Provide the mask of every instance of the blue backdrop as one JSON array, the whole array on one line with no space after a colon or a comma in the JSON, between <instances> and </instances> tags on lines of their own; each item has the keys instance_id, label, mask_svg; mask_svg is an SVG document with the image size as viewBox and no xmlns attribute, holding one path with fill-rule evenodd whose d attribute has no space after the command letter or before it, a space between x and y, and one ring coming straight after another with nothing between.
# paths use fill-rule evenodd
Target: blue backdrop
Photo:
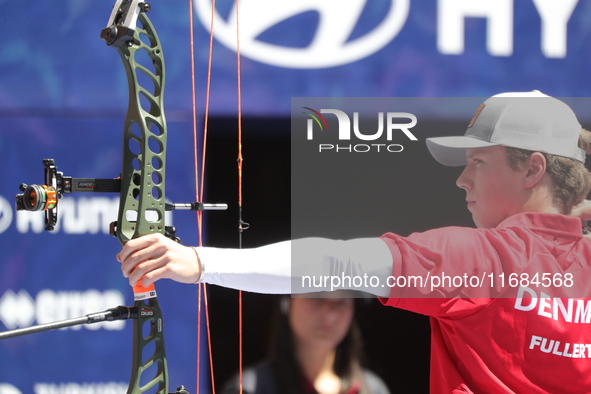
<instances>
[{"instance_id":1,"label":"blue backdrop","mask_svg":"<svg viewBox=\"0 0 591 394\"><path fill-rule=\"evenodd\" d=\"M121 130L127 103L127 85L119 56L98 37L111 12L112 0L33 0L26 2L0 0L0 137L0 331L73 317L132 301L129 288L114 257L120 244L107 234L108 223L116 217L116 196L81 194L66 197L62 203L60 225L54 233L42 232L42 214L16 213L13 200L20 183L42 183L42 158L55 158L60 171L72 177L116 177L120 171ZM342 0L306 1L241 0L242 106L245 116L289 116L291 97L488 96L500 92L538 89L550 95L585 97L591 95L591 3L586 1L502 0ZM59 331L0 342L0 393L124 393L129 378L131 325L114 323ZM209 0L196 0L192 11L186 1L154 1L149 15L162 40L168 70L165 102L169 123L169 154L168 199L179 202L189 201L193 194L191 100L189 13L194 11L197 102L200 124L204 105L208 48ZM172 385L184 384L195 393L196 288L163 282L158 288L167 326L167 342ZM214 28L211 112L216 117L236 114L236 55L233 42L234 2L218 0ZM196 244L194 214L176 213L170 218L187 244Z\"/></svg>"},{"instance_id":2,"label":"blue backdrop","mask_svg":"<svg viewBox=\"0 0 591 394\"><path fill-rule=\"evenodd\" d=\"M300 1L291 6L268 0L241 1L241 30L243 102L245 114L289 114L289 97L324 96L383 97L398 96L487 96L500 92L538 89L554 96L588 96L591 86L588 71L591 43L590 29L591 5L587 1L480 0L476 1L440 0L348 0L344 8L342 0ZM67 0L63 1L35 0L23 4L2 0L0 20L4 32L0 41L0 107L4 114L31 109L42 111L119 111L126 103L127 91L124 74L117 54L106 47L99 34L106 24L112 7L111 1ZM190 110L189 12L187 1L153 2L150 16L162 40L167 63L167 110ZM236 39L225 21L233 16L233 0L219 0L214 31L220 32L215 40L211 108L213 113L236 113L236 55L224 43ZM209 25L203 27L203 12L195 17L195 45L199 109L203 108ZM208 4L210 0L195 0L195 8ZM333 62L334 66L319 68L314 66ZM471 10L470 4L481 4L480 9ZM552 14L542 19L540 9ZM467 17L473 13L484 17ZM564 30L564 41L559 35Z\"/></svg>"}]
</instances>

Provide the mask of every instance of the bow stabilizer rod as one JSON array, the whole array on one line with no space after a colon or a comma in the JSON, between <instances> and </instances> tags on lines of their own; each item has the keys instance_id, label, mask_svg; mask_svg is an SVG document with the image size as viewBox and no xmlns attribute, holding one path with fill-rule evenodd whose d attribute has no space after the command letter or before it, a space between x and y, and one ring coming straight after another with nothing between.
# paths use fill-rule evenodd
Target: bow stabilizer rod
<instances>
[{"instance_id":1,"label":"bow stabilizer rod","mask_svg":"<svg viewBox=\"0 0 591 394\"><path fill-rule=\"evenodd\" d=\"M64 320L56 322L42 324L13 330L5 331L0 333L0 340L48 331L84 324L91 324L106 321L111 321L131 319L136 319L138 315L138 309L135 307L120 306L101 312L92 313L81 317Z\"/></svg>"}]
</instances>

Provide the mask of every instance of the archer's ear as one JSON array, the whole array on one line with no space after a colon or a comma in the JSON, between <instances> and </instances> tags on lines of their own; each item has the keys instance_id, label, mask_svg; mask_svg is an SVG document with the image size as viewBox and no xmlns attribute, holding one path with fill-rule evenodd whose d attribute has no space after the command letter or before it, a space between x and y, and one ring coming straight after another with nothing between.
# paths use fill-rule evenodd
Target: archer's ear
<instances>
[{"instance_id":1,"label":"archer's ear","mask_svg":"<svg viewBox=\"0 0 591 394\"><path fill-rule=\"evenodd\" d=\"M527 171L525 175L525 181L524 185L526 188L530 188L538 184L546 172L546 158L539 152L535 152L530 156L527 167Z\"/></svg>"}]
</instances>

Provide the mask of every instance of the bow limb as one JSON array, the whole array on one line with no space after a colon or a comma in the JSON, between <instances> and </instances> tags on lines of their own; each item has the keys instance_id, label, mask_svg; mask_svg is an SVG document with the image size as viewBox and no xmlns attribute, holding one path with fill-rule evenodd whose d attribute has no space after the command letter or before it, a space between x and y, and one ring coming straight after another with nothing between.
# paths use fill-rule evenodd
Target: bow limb
<instances>
[{"instance_id":1,"label":"bow limb","mask_svg":"<svg viewBox=\"0 0 591 394\"><path fill-rule=\"evenodd\" d=\"M167 130L163 107L163 96L165 73L163 53L158 35L146 14L150 6L137 0L118 0L114 7L108 27L102 31L101 36L107 44L116 48L123 62L127 76L129 91L129 105L123 133L123 156L119 213L115 233L122 245L131 239L144 235L155 233L165 234L165 179ZM127 394L139 394L155 388L158 394L168 393L168 373L164 342L162 315L153 285L147 288L137 284L134 289L135 306L139 309L138 319L134 319L132 373ZM139 55L143 50L153 64L145 65L139 64ZM151 86L142 86L142 81L151 81Z\"/></svg>"}]
</instances>

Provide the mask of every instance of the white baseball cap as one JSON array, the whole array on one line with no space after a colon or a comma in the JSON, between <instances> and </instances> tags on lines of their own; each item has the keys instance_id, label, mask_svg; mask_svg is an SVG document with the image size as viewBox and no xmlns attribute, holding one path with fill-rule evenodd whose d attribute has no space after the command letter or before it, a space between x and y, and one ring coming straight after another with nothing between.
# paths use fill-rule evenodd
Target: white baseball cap
<instances>
[{"instance_id":1,"label":"white baseball cap","mask_svg":"<svg viewBox=\"0 0 591 394\"><path fill-rule=\"evenodd\" d=\"M585 163L586 152L578 147L578 141L582 127L571 108L563 102L538 91L526 92L504 93L490 97L479 107L470 123L464 136L457 136L426 138L427 146L433 157L443 165L452 166L461 166L467 164L466 149L489 147L501 145L546 153L575 159Z\"/></svg>"}]
</instances>

